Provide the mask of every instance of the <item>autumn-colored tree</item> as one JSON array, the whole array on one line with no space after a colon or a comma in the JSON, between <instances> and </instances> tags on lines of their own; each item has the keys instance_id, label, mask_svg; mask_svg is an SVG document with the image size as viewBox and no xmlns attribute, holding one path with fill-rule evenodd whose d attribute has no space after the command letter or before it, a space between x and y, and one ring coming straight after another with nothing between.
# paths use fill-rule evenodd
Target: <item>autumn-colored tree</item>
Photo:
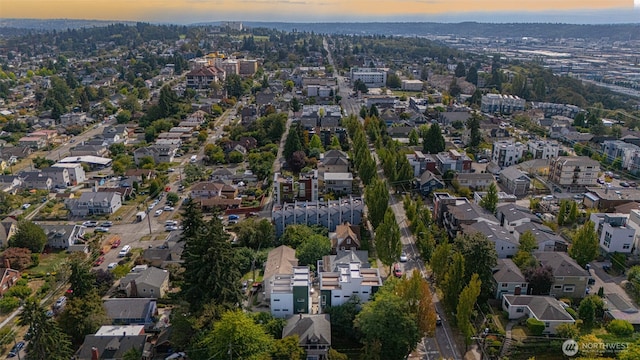
<instances>
[{"instance_id":1,"label":"autumn-colored tree","mask_svg":"<svg viewBox=\"0 0 640 360\"><path fill-rule=\"evenodd\" d=\"M12 247L8 247L4 252L1 259L3 266L5 263L5 261L8 261L11 268L20 271L30 266L32 262L32 252L28 249L24 248Z\"/></svg>"}]
</instances>

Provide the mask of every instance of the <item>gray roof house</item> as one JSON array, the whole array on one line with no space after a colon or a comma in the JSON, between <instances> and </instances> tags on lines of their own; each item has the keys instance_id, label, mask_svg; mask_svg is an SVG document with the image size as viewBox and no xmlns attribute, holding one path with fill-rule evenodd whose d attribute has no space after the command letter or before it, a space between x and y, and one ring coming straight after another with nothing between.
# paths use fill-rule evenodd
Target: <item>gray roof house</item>
<instances>
[{"instance_id":1,"label":"gray roof house","mask_svg":"<svg viewBox=\"0 0 640 360\"><path fill-rule=\"evenodd\" d=\"M103 305L106 311L108 317L111 321L113 325L144 325L146 328L152 325L154 321L153 317L156 315L157 310L156 299L152 298L112 298L104 301Z\"/></svg>"},{"instance_id":2,"label":"gray roof house","mask_svg":"<svg viewBox=\"0 0 640 360\"><path fill-rule=\"evenodd\" d=\"M513 166L503 169L500 173L500 180L503 188L509 193L518 196L524 196L528 194L531 183L531 180L525 173Z\"/></svg>"},{"instance_id":3,"label":"gray roof house","mask_svg":"<svg viewBox=\"0 0 640 360\"><path fill-rule=\"evenodd\" d=\"M550 296L509 295L504 295L502 302L502 309L508 313L510 319L517 319L526 316L529 318L534 318L544 323L545 327L544 334L555 334L557 326L564 324L573 324L576 322L567 311L560 301Z\"/></svg>"},{"instance_id":4,"label":"gray roof house","mask_svg":"<svg viewBox=\"0 0 640 360\"><path fill-rule=\"evenodd\" d=\"M433 191L445 188L445 185L443 181L436 177L434 173L428 170L425 170L417 181L417 185L421 194L424 196L428 196Z\"/></svg>"},{"instance_id":5,"label":"gray roof house","mask_svg":"<svg viewBox=\"0 0 640 360\"><path fill-rule=\"evenodd\" d=\"M107 336L101 335L86 335L83 344L76 354L74 359L81 360L92 360L123 359L125 354L133 348L143 355L141 359L151 359L151 343L147 343L147 335L126 334L126 332L119 335L111 335Z\"/></svg>"},{"instance_id":6,"label":"gray roof house","mask_svg":"<svg viewBox=\"0 0 640 360\"><path fill-rule=\"evenodd\" d=\"M517 239L505 228L495 224L484 221L479 221L470 225L462 225L463 233L471 233L478 232L484 234L490 241L494 242L497 254L500 259L513 256L517 252L519 243Z\"/></svg>"},{"instance_id":7,"label":"gray roof house","mask_svg":"<svg viewBox=\"0 0 640 360\"><path fill-rule=\"evenodd\" d=\"M293 335L298 335L299 339L299 346L303 348L307 355L307 359L327 359L328 352L331 346L331 329L330 318L328 314L320 314L316 315L306 314L292 315L288 320L283 330L282 338Z\"/></svg>"},{"instance_id":8,"label":"gray roof house","mask_svg":"<svg viewBox=\"0 0 640 360\"><path fill-rule=\"evenodd\" d=\"M21 177L23 186L28 189L34 189L51 190L53 186L53 181L47 173L43 173L39 171L24 171L19 174Z\"/></svg>"},{"instance_id":9,"label":"gray roof house","mask_svg":"<svg viewBox=\"0 0 640 360\"><path fill-rule=\"evenodd\" d=\"M495 293L496 299L501 299L504 294L509 294L516 295L527 294L528 283L520 270L511 259L498 259L497 262L496 268L494 268L493 277L495 284Z\"/></svg>"},{"instance_id":10,"label":"gray roof house","mask_svg":"<svg viewBox=\"0 0 640 360\"><path fill-rule=\"evenodd\" d=\"M534 222L528 222L514 228L514 236L519 239L526 231L530 231L535 236L538 247L538 251L557 251L566 252L568 247L567 242L550 228L545 225Z\"/></svg>"},{"instance_id":11,"label":"gray roof house","mask_svg":"<svg viewBox=\"0 0 640 360\"><path fill-rule=\"evenodd\" d=\"M68 199L66 205L72 216L102 215L111 214L118 210L122 205L122 195L118 192L85 192L77 199Z\"/></svg>"},{"instance_id":12,"label":"gray roof house","mask_svg":"<svg viewBox=\"0 0 640 360\"><path fill-rule=\"evenodd\" d=\"M168 163L173 162L176 152L177 154L178 147L177 145L165 144L155 144L150 146L136 149L134 152L134 159L136 164L139 164L141 159L145 157L149 157L153 158L156 164L163 163Z\"/></svg>"},{"instance_id":13,"label":"gray roof house","mask_svg":"<svg viewBox=\"0 0 640 360\"><path fill-rule=\"evenodd\" d=\"M85 242L83 236L85 231L85 227L80 225L39 225L47 236L47 246L56 249L70 249L75 245L84 244Z\"/></svg>"},{"instance_id":14,"label":"gray roof house","mask_svg":"<svg viewBox=\"0 0 640 360\"><path fill-rule=\"evenodd\" d=\"M542 266L550 266L553 272L554 281L551 287L549 295L559 297L581 298L585 296L588 281L590 277L590 273L579 265L567 253L561 252L540 252L533 254Z\"/></svg>"},{"instance_id":15,"label":"gray roof house","mask_svg":"<svg viewBox=\"0 0 640 360\"><path fill-rule=\"evenodd\" d=\"M500 222L500 225L506 228L508 231L513 232L517 226L527 223L532 222L541 223L540 219L529 211L529 209L516 205L512 203L508 203L497 207L496 212L496 216Z\"/></svg>"},{"instance_id":16,"label":"gray roof house","mask_svg":"<svg viewBox=\"0 0 640 360\"><path fill-rule=\"evenodd\" d=\"M139 272L131 272L121 279L120 284L120 289L125 291L128 297L163 298L169 289L169 272L155 267L146 267L145 269Z\"/></svg>"}]
</instances>

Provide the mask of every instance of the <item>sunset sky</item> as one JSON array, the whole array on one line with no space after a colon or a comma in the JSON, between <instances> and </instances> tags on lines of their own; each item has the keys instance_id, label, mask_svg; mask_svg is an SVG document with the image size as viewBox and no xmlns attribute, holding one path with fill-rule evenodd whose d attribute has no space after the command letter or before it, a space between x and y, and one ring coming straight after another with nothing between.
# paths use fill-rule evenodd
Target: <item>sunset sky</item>
<instances>
[{"instance_id":1,"label":"sunset sky","mask_svg":"<svg viewBox=\"0 0 640 360\"><path fill-rule=\"evenodd\" d=\"M405 18L409 21L416 21L423 17L427 21L437 20L440 15L470 14L485 19L491 19L491 15L510 14L570 14L574 13L600 15L599 23L606 19L600 18L609 14L623 13L640 15L637 5L638 0L0 0L0 18L66 18L112 20L138 20L156 22L186 23L227 20L280 21L298 22L306 21L387 20L400 20ZM511 21L518 22L517 17Z\"/></svg>"}]
</instances>

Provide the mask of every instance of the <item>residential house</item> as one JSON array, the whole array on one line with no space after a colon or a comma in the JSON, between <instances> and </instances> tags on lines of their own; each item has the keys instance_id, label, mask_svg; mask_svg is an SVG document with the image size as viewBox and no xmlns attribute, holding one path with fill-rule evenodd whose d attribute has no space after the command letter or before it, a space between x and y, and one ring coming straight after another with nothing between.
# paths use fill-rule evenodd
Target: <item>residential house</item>
<instances>
[{"instance_id":1,"label":"residential house","mask_svg":"<svg viewBox=\"0 0 640 360\"><path fill-rule=\"evenodd\" d=\"M368 263L362 263L367 261L366 256L366 251L363 252L364 261L357 256L358 251L343 250L339 250L337 255L331 256L325 256L322 260L318 262L318 270L320 293L320 307L321 311L332 306L339 306L349 301L354 297L358 298L360 304L368 302L379 288L382 286L382 279L377 268L370 268ZM323 262L332 263L330 268L324 266Z\"/></svg>"},{"instance_id":2,"label":"residential house","mask_svg":"<svg viewBox=\"0 0 640 360\"><path fill-rule=\"evenodd\" d=\"M115 213L122 205L122 197L120 193L116 192L85 192L77 199L68 199L66 204L72 216L77 216L82 217L90 215L106 215Z\"/></svg>"},{"instance_id":3,"label":"residential house","mask_svg":"<svg viewBox=\"0 0 640 360\"><path fill-rule=\"evenodd\" d=\"M119 143L127 143L128 137L129 132L126 126L122 125L115 126L111 126L104 128L102 133L102 137L108 145Z\"/></svg>"},{"instance_id":4,"label":"residential house","mask_svg":"<svg viewBox=\"0 0 640 360\"><path fill-rule=\"evenodd\" d=\"M435 155L436 164L436 168L442 176L446 172L450 170L458 172L470 172L472 160L464 153L452 149L447 152L442 152Z\"/></svg>"},{"instance_id":5,"label":"residential house","mask_svg":"<svg viewBox=\"0 0 640 360\"><path fill-rule=\"evenodd\" d=\"M202 90L209 90L212 82L224 81L225 77L225 71L215 66L206 66L195 69L187 73L186 76L187 81L186 83L186 87L191 89Z\"/></svg>"},{"instance_id":6,"label":"residential house","mask_svg":"<svg viewBox=\"0 0 640 360\"><path fill-rule=\"evenodd\" d=\"M213 171L210 177L211 180L219 180L217 181L231 180L236 175L233 171L226 167L222 167Z\"/></svg>"},{"instance_id":7,"label":"residential house","mask_svg":"<svg viewBox=\"0 0 640 360\"><path fill-rule=\"evenodd\" d=\"M219 182L200 182L193 185L191 189L191 198L206 198L223 197L227 199L232 199L237 198L238 190L232 186Z\"/></svg>"},{"instance_id":8,"label":"residential house","mask_svg":"<svg viewBox=\"0 0 640 360\"><path fill-rule=\"evenodd\" d=\"M502 306L503 310L507 312L509 320L514 320L524 317L533 318L544 323L545 327L543 334L556 334L557 327L562 324L574 324L576 320L565 310L565 306L558 300L550 296L511 295L503 295Z\"/></svg>"},{"instance_id":9,"label":"residential house","mask_svg":"<svg viewBox=\"0 0 640 360\"><path fill-rule=\"evenodd\" d=\"M549 168L549 180L563 188L571 190L582 190L586 186L591 186L596 185L600 169L600 163L585 156L561 156L551 160Z\"/></svg>"},{"instance_id":10,"label":"residential house","mask_svg":"<svg viewBox=\"0 0 640 360\"><path fill-rule=\"evenodd\" d=\"M514 256L518 250L519 241L507 230L497 224L484 221L478 221L472 224L465 224L461 225L462 231L467 234L480 233L486 236L489 240L495 244L496 253L500 259Z\"/></svg>"},{"instance_id":11,"label":"residential house","mask_svg":"<svg viewBox=\"0 0 640 360\"><path fill-rule=\"evenodd\" d=\"M485 210L475 203L471 203L467 201L467 202L452 206L446 206L446 209L443 213L443 217L442 222L450 237L455 238L458 231L462 230L462 225L471 225L480 222L488 222L497 226L499 223L495 216Z\"/></svg>"},{"instance_id":12,"label":"residential house","mask_svg":"<svg viewBox=\"0 0 640 360\"><path fill-rule=\"evenodd\" d=\"M318 165L318 172L322 174L323 173L346 173L350 172L349 163L349 159L347 154L341 151L337 150L330 150L321 155L320 161Z\"/></svg>"},{"instance_id":13,"label":"residential house","mask_svg":"<svg viewBox=\"0 0 640 360\"><path fill-rule=\"evenodd\" d=\"M530 231L536 240L538 251L553 251L566 252L568 249L568 243L554 231L550 228L536 222L526 222L521 225L515 227L513 234L518 240L525 232Z\"/></svg>"},{"instance_id":14,"label":"residential house","mask_svg":"<svg viewBox=\"0 0 640 360\"><path fill-rule=\"evenodd\" d=\"M513 204L504 204L497 207L496 210L496 216L499 221L501 226L505 227L508 231L513 233L515 230L515 228L525 223L532 222L541 223L541 221L538 217L533 214L526 208Z\"/></svg>"},{"instance_id":15,"label":"residential house","mask_svg":"<svg viewBox=\"0 0 640 360\"><path fill-rule=\"evenodd\" d=\"M14 235L17 230L17 226L18 222L16 218L11 216L5 218L0 221L0 247L3 248L8 246L8 240Z\"/></svg>"},{"instance_id":16,"label":"residential house","mask_svg":"<svg viewBox=\"0 0 640 360\"><path fill-rule=\"evenodd\" d=\"M291 273L285 274L277 274L272 278L270 286L271 292L269 296L271 313L274 317L283 318L296 314L309 314L311 307L311 284L310 271L308 266L293 266Z\"/></svg>"},{"instance_id":17,"label":"residential house","mask_svg":"<svg viewBox=\"0 0 640 360\"><path fill-rule=\"evenodd\" d=\"M347 222L337 226L335 232L329 233L329 237L331 241L332 247L332 253L336 253L337 250L360 250L361 245L360 230L360 226L356 225L352 225Z\"/></svg>"},{"instance_id":18,"label":"residential house","mask_svg":"<svg viewBox=\"0 0 640 360\"><path fill-rule=\"evenodd\" d=\"M154 323L154 317L157 313L157 306L155 298L111 298L104 301L103 305L106 311L107 316L113 325L143 325L147 328L151 327Z\"/></svg>"},{"instance_id":19,"label":"residential house","mask_svg":"<svg viewBox=\"0 0 640 360\"><path fill-rule=\"evenodd\" d=\"M481 190L489 188L490 185L496 181L493 175L488 173L456 173L455 178L459 185L463 187L467 187L474 190Z\"/></svg>"},{"instance_id":20,"label":"residential house","mask_svg":"<svg viewBox=\"0 0 640 360\"><path fill-rule=\"evenodd\" d=\"M141 159L145 157L151 157L156 164L163 163L169 163L173 162L178 149L178 145L164 144L156 144L143 148L139 148L134 151L134 160L136 164L139 164Z\"/></svg>"},{"instance_id":21,"label":"residential house","mask_svg":"<svg viewBox=\"0 0 640 360\"><path fill-rule=\"evenodd\" d=\"M134 350L141 354L141 360L150 360L152 357L152 344L147 342L147 335L143 334L129 334L125 331L115 335L86 335L82 345L73 358L77 360L101 360L122 359L126 358L127 353Z\"/></svg>"},{"instance_id":22,"label":"residential house","mask_svg":"<svg viewBox=\"0 0 640 360\"><path fill-rule=\"evenodd\" d=\"M297 182L296 183L292 177L284 177L279 173L275 173L273 184L274 188L273 197L275 203L278 204L290 203L296 200L307 201L317 201L319 196L319 187L317 170L307 174L301 174Z\"/></svg>"},{"instance_id":23,"label":"residential house","mask_svg":"<svg viewBox=\"0 0 640 360\"><path fill-rule=\"evenodd\" d=\"M22 180L22 185L27 189L32 189L51 190L53 187L53 182L51 178L48 174L40 171L24 171L19 174Z\"/></svg>"},{"instance_id":24,"label":"residential house","mask_svg":"<svg viewBox=\"0 0 640 360\"><path fill-rule=\"evenodd\" d=\"M22 177L14 175L0 175L0 190L6 193L15 194L19 188L23 187Z\"/></svg>"},{"instance_id":25,"label":"residential house","mask_svg":"<svg viewBox=\"0 0 640 360\"><path fill-rule=\"evenodd\" d=\"M169 272L155 267L147 267L145 264L144 268L139 271L135 271L133 270L123 278L120 280L120 289L126 292L127 297L160 298L164 297L167 293L169 289Z\"/></svg>"},{"instance_id":26,"label":"residential house","mask_svg":"<svg viewBox=\"0 0 640 360\"><path fill-rule=\"evenodd\" d=\"M40 149L44 148L47 144L46 139L42 137L34 136L24 136L18 140L18 145L24 147L29 147L33 149Z\"/></svg>"},{"instance_id":27,"label":"residential house","mask_svg":"<svg viewBox=\"0 0 640 360\"><path fill-rule=\"evenodd\" d=\"M295 250L285 245L282 245L268 252L267 260L264 269L263 280L265 296L268 300L270 298L272 285L277 276L282 275L293 274L293 267L297 266L298 262L296 255Z\"/></svg>"},{"instance_id":28,"label":"residential house","mask_svg":"<svg viewBox=\"0 0 640 360\"><path fill-rule=\"evenodd\" d=\"M576 263L567 253L561 252L537 252L534 255L542 266L547 266L551 267L554 279L549 295L557 297L581 298L585 296L588 282L590 276L589 272Z\"/></svg>"},{"instance_id":29,"label":"residential house","mask_svg":"<svg viewBox=\"0 0 640 360\"><path fill-rule=\"evenodd\" d=\"M41 173L45 176L49 177L51 180L51 186L54 188L58 188L62 189L66 188L72 184L69 172L66 167L55 167L51 166L53 167L49 167L41 169Z\"/></svg>"},{"instance_id":30,"label":"residential house","mask_svg":"<svg viewBox=\"0 0 640 360\"><path fill-rule=\"evenodd\" d=\"M500 181L504 189L509 193L520 197L528 194L531 184L531 180L524 172L513 166L511 166L504 169L500 172Z\"/></svg>"},{"instance_id":31,"label":"residential house","mask_svg":"<svg viewBox=\"0 0 640 360\"><path fill-rule=\"evenodd\" d=\"M281 204L274 204L271 214L271 218L275 228L276 236L282 235L286 226L293 224L318 225L328 228L330 232L335 231L336 227L346 221L352 224L356 225L361 223L364 206L363 198L357 197L345 197L339 200L313 201L305 201Z\"/></svg>"},{"instance_id":32,"label":"residential house","mask_svg":"<svg viewBox=\"0 0 640 360\"><path fill-rule=\"evenodd\" d=\"M323 180L324 188L325 192L331 192L335 194L347 195L351 194L353 186L353 175L349 172L343 173L339 173L327 172L323 174Z\"/></svg>"},{"instance_id":33,"label":"residential house","mask_svg":"<svg viewBox=\"0 0 640 360\"><path fill-rule=\"evenodd\" d=\"M47 246L56 249L68 249L76 244L81 244L85 243L84 239L85 227L81 225L67 225L39 224L47 236Z\"/></svg>"},{"instance_id":34,"label":"residential house","mask_svg":"<svg viewBox=\"0 0 640 360\"><path fill-rule=\"evenodd\" d=\"M503 295L516 295L527 294L528 290L528 283L520 270L511 259L498 259L496 267L493 273L493 279L495 283L495 291L496 289L495 298L501 300Z\"/></svg>"},{"instance_id":35,"label":"residential house","mask_svg":"<svg viewBox=\"0 0 640 360\"><path fill-rule=\"evenodd\" d=\"M154 170L146 169L128 169L124 174L126 178L132 181L140 183L143 183L154 178L155 178L155 172Z\"/></svg>"},{"instance_id":36,"label":"residential house","mask_svg":"<svg viewBox=\"0 0 640 360\"><path fill-rule=\"evenodd\" d=\"M635 188L618 188L614 190L607 187L602 188L598 187L588 187L583 200L583 205L588 208L598 209L603 212L609 212L622 205L633 202L640 202L640 191Z\"/></svg>"},{"instance_id":37,"label":"residential house","mask_svg":"<svg viewBox=\"0 0 640 360\"><path fill-rule=\"evenodd\" d=\"M108 155L108 149L106 145L98 144L79 144L69 150L70 156L74 157L87 156L93 156L102 157Z\"/></svg>"},{"instance_id":38,"label":"residential house","mask_svg":"<svg viewBox=\"0 0 640 360\"><path fill-rule=\"evenodd\" d=\"M80 126L84 126L90 122L94 120L89 117L83 112L79 113L69 113L61 115L59 122L62 127Z\"/></svg>"},{"instance_id":39,"label":"residential house","mask_svg":"<svg viewBox=\"0 0 640 360\"><path fill-rule=\"evenodd\" d=\"M411 166L414 170L414 177L419 177L427 170L432 172L436 171L436 162L432 155L428 154L425 154L420 151L414 151L414 153L406 155L409 162Z\"/></svg>"},{"instance_id":40,"label":"residential house","mask_svg":"<svg viewBox=\"0 0 640 360\"><path fill-rule=\"evenodd\" d=\"M73 186L81 184L86 181L86 174L81 164L77 163L57 163L51 166L54 168L63 168L67 170L69 181L69 186ZM59 183L52 177L54 187ZM64 180L64 175L62 177Z\"/></svg>"},{"instance_id":41,"label":"residential house","mask_svg":"<svg viewBox=\"0 0 640 360\"><path fill-rule=\"evenodd\" d=\"M160 247L149 248L144 250L142 256L146 263L152 266L164 269L171 264L178 264L182 263L181 255L182 255L184 248L184 242L170 240L167 241Z\"/></svg>"},{"instance_id":42,"label":"residential house","mask_svg":"<svg viewBox=\"0 0 640 360\"><path fill-rule=\"evenodd\" d=\"M548 141L539 140L537 141L530 141L527 143L528 147L528 151L533 155L533 159L551 159L556 158L559 154L560 147L557 141L550 140Z\"/></svg>"},{"instance_id":43,"label":"residential house","mask_svg":"<svg viewBox=\"0 0 640 360\"><path fill-rule=\"evenodd\" d=\"M511 166L519 162L523 157L526 149L525 145L519 142L514 142L510 140L505 140L501 141L497 141L493 143L492 158L492 162L503 168Z\"/></svg>"},{"instance_id":44,"label":"residential house","mask_svg":"<svg viewBox=\"0 0 640 360\"><path fill-rule=\"evenodd\" d=\"M443 189L445 188L445 184L441 179L437 178L435 174L428 170L425 170L422 174L418 180L417 184L419 191L423 196L427 196L431 193L436 190Z\"/></svg>"},{"instance_id":45,"label":"residential house","mask_svg":"<svg viewBox=\"0 0 640 360\"><path fill-rule=\"evenodd\" d=\"M271 88L266 88L266 89L259 91L255 94L255 103L259 106L273 104L276 97L276 95L274 91L273 92Z\"/></svg>"},{"instance_id":46,"label":"residential house","mask_svg":"<svg viewBox=\"0 0 640 360\"><path fill-rule=\"evenodd\" d=\"M4 296L5 293L19 280L21 276L20 272L11 268L9 260L5 258L4 262L3 267L0 268L0 297Z\"/></svg>"},{"instance_id":47,"label":"residential house","mask_svg":"<svg viewBox=\"0 0 640 360\"><path fill-rule=\"evenodd\" d=\"M318 314L314 315L306 314L298 314L300 315L291 316L287 321L282 333L282 337L297 335L299 339L299 346L305 350L307 360L327 360L329 350L331 346L331 326L329 314Z\"/></svg>"},{"instance_id":48,"label":"residential house","mask_svg":"<svg viewBox=\"0 0 640 360\"><path fill-rule=\"evenodd\" d=\"M32 147L26 146L14 146L12 147L4 147L0 148L0 153L3 160L10 164L15 164L19 160L23 159L29 156L33 151Z\"/></svg>"},{"instance_id":49,"label":"residential house","mask_svg":"<svg viewBox=\"0 0 640 360\"><path fill-rule=\"evenodd\" d=\"M629 214L591 213L590 219L594 224L595 229L599 242L601 252L605 254L618 253L630 254L636 247L636 228L627 225L629 218Z\"/></svg>"}]
</instances>

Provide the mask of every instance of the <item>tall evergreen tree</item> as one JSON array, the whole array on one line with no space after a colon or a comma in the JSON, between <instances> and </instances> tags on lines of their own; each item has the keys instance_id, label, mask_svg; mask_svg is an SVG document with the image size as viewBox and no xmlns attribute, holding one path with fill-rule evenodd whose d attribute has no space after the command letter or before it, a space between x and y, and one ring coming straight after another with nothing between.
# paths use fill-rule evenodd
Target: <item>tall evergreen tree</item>
<instances>
[{"instance_id":1,"label":"tall evergreen tree","mask_svg":"<svg viewBox=\"0 0 640 360\"><path fill-rule=\"evenodd\" d=\"M296 124L290 128L284 145L283 154L286 160L289 161L292 157L295 152L303 150L302 141L300 135L300 125Z\"/></svg>"},{"instance_id":2,"label":"tall evergreen tree","mask_svg":"<svg viewBox=\"0 0 640 360\"><path fill-rule=\"evenodd\" d=\"M44 359L51 360L68 360L73 353L68 336L60 330L55 320L47 315L45 308L41 306L37 300L33 298L28 298L25 303L20 314L18 323L22 326L29 326L30 340L26 348L26 360L40 360Z\"/></svg>"},{"instance_id":3,"label":"tall evergreen tree","mask_svg":"<svg viewBox=\"0 0 640 360\"><path fill-rule=\"evenodd\" d=\"M498 202L499 201L497 188L494 182L492 182L488 189L488 190L484 197L481 199L480 204L482 207L493 214L495 214Z\"/></svg>"},{"instance_id":4,"label":"tall evergreen tree","mask_svg":"<svg viewBox=\"0 0 640 360\"><path fill-rule=\"evenodd\" d=\"M365 202L367 206L369 219L374 229L383 221L389 202L389 193L386 184L383 179L374 177L372 182L365 189Z\"/></svg>"},{"instance_id":5,"label":"tall evergreen tree","mask_svg":"<svg viewBox=\"0 0 640 360\"><path fill-rule=\"evenodd\" d=\"M438 123L433 123L429 128L424 134L423 141L423 152L431 154L436 154L445 150L445 141L440 127Z\"/></svg>"}]
</instances>

